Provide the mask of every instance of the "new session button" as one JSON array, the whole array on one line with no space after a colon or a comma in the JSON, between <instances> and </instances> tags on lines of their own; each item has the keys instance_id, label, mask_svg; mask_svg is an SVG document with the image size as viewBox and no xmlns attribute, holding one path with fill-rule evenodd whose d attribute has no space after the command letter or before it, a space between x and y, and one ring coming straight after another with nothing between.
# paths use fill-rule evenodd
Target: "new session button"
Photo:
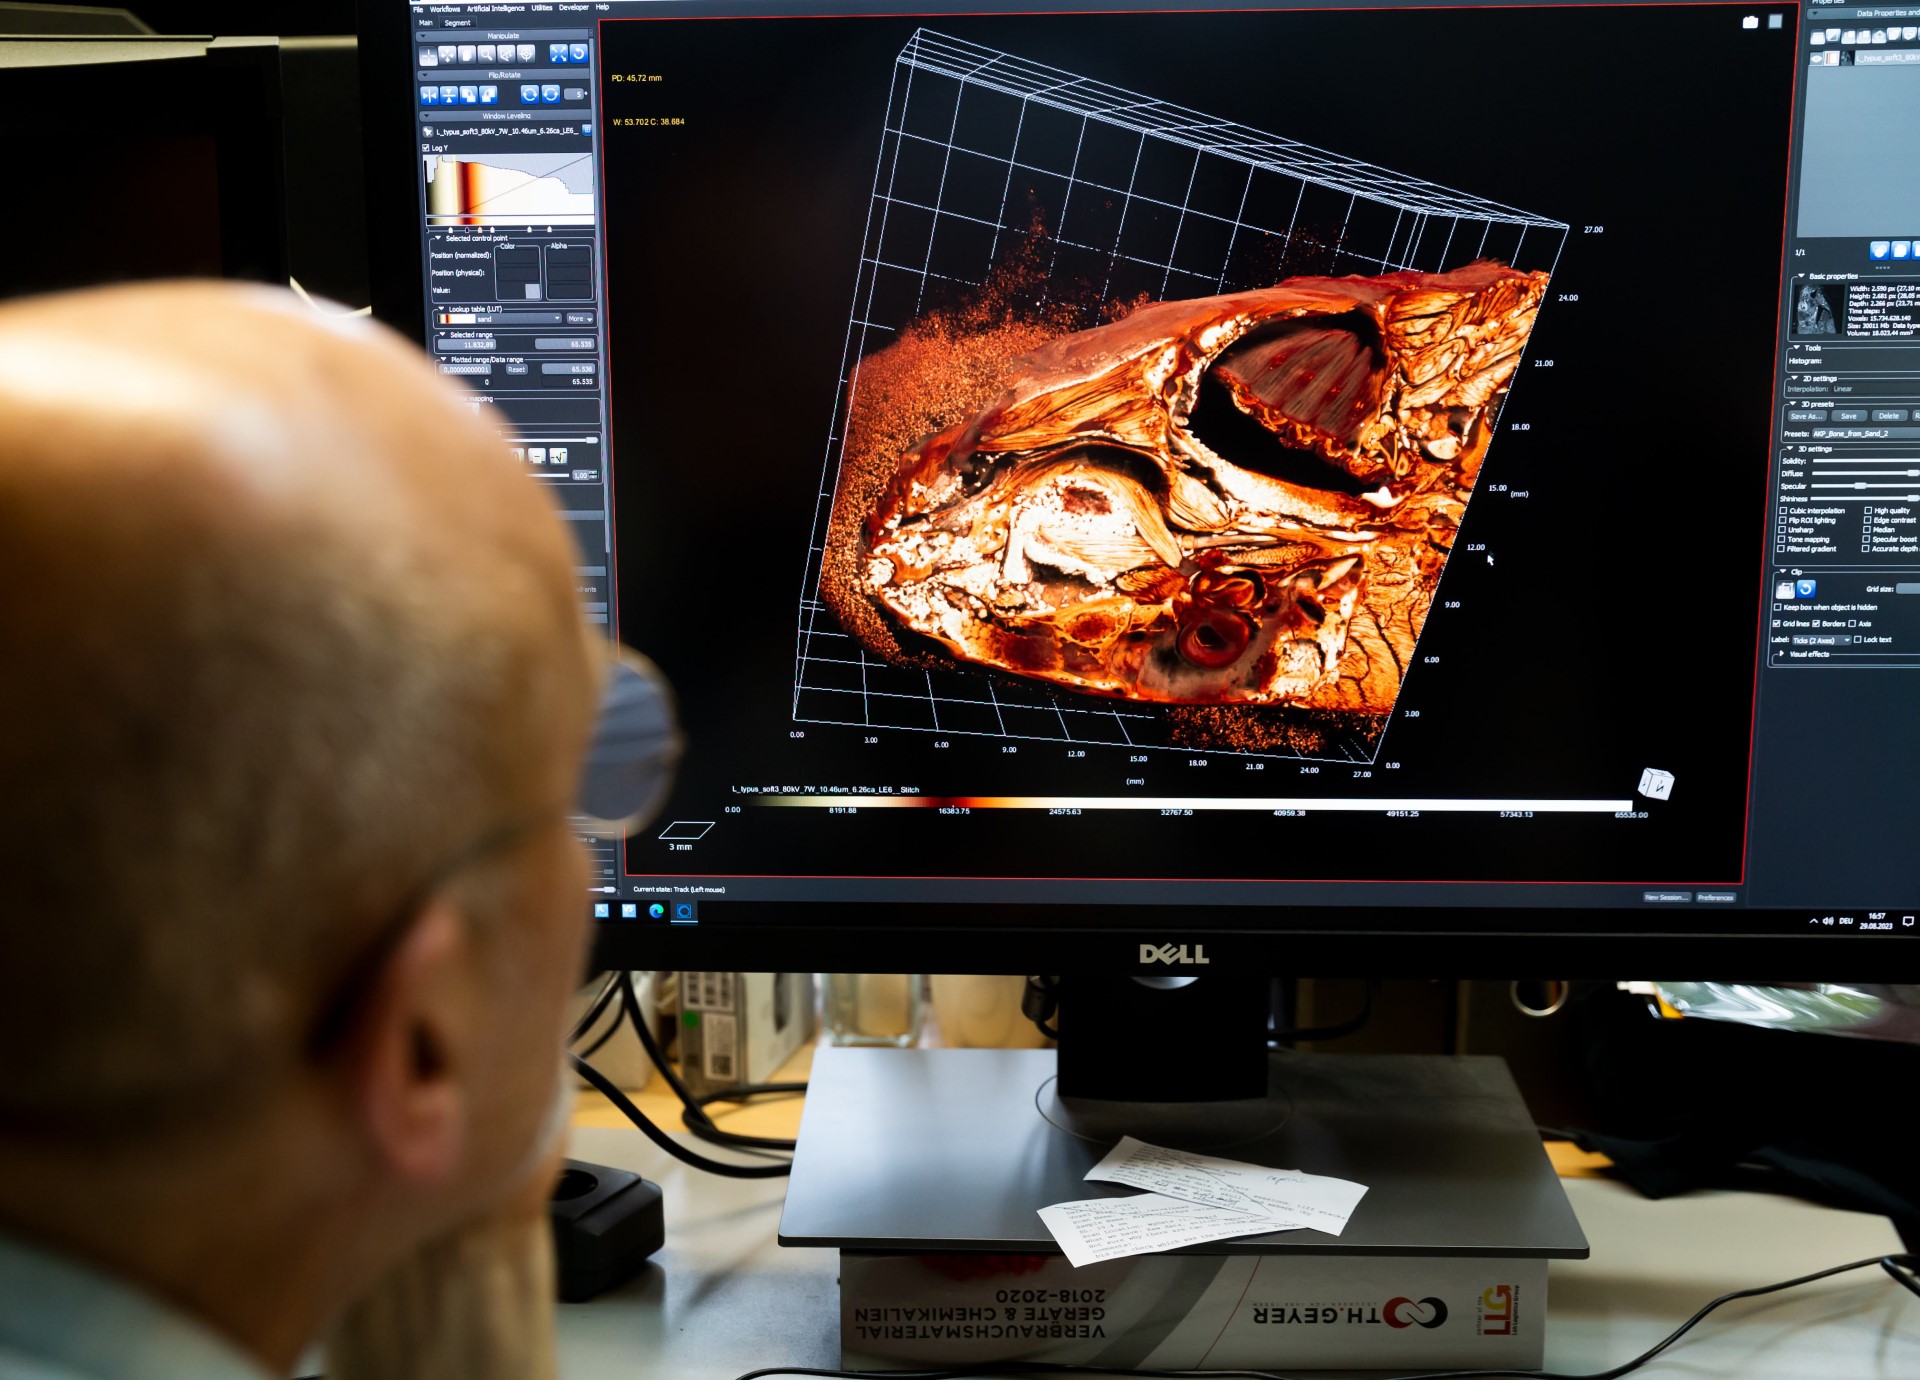
<instances>
[{"instance_id":1,"label":"new session button","mask_svg":"<svg viewBox=\"0 0 1920 1380\"><path fill-rule=\"evenodd\" d=\"M1643 901L1652 904L1678 904L1691 903L1694 898L1692 891L1668 890L1648 890L1643 892Z\"/></svg>"}]
</instances>

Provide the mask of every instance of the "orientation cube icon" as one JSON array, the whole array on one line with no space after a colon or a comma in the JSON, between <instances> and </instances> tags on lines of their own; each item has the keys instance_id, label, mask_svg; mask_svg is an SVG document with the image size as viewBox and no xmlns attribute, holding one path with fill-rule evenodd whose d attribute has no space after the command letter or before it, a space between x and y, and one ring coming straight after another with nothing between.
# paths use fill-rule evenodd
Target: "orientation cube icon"
<instances>
[{"instance_id":1,"label":"orientation cube icon","mask_svg":"<svg viewBox=\"0 0 1920 1380\"><path fill-rule=\"evenodd\" d=\"M1664 801L1670 799L1675 780L1674 775L1667 771L1650 767L1643 770L1638 787L1638 793L1648 799Z\"/></svg>"}]
</instances>

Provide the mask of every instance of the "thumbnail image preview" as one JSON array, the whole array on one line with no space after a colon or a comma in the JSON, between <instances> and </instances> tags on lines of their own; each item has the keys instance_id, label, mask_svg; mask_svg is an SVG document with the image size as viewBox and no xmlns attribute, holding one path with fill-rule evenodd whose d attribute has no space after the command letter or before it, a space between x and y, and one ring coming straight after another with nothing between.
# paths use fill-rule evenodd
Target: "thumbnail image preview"
<instances>
[{"instance_id":1,"label":"thumbnail image preview","mask_svg":"<svg viewBox=\"0 0 1920 1380\"><path fill-rule=\"evenodd\" d=\"M1803 283L1797 290L1794 301L1794 334L1798 336L1837 336L1840 332L1840 318L1833 305L1833 298L1826 287L1812 283Z\"/></svg>"},{"instance_id":2,"label":"thumbnail image preview","mask_svg":"<svg viewBox=\"0 0 1920 1380\"><path fill-rule=\"evenodd\" d=\"M993 721L967 731L1369 760L1391 711L1566 229L1563 224L923 30L899 55L850 336L849 381L816 522L817 601L803 606L795 718L890 725L890 701L925 700L896 726L950 729L967 707L990 703ZM861 675L855 715L831 702L851 689L828 680L817 637L852 642ZM1118 144L1106 181L1090 146ZM892 675L908 692L875 692Z\"/></svg>"}]
</instances>

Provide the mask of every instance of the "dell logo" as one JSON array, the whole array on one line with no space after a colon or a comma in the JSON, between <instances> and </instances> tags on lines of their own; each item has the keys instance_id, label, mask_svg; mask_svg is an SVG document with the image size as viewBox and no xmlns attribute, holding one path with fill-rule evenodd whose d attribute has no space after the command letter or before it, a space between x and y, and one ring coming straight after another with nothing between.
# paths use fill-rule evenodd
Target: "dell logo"
<instances>
[{"instance_id":1,"label":"dell logo","mask_svg":"<svg viewBox=\"0 0 1920 1380\"><path fill-rule=\"evenodd\" d=\"M1208 965L1211 961L1205 956L1204 945L1164 945L1140 944L1139 949L1139 963L1146 964L1163 963L1169 965Z\"/></svg>"}]
</instances>

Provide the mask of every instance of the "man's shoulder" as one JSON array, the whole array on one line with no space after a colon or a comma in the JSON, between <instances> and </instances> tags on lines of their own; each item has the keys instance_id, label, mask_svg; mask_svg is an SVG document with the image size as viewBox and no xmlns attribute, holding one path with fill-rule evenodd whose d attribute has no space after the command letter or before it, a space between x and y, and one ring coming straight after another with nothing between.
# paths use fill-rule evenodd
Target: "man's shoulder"
<instances>
[{"instance_id":1,"label":"man's shoulder","mask_svg":"<svg viewBox=\"0 0 1920 1380\"><path fill-rule=\"evenodd\" d=\"M137 1283L51 1247L25 1242L0 1231L0 1380L266 1380L266 1372L199 1321L177 1311Z\"/></svg>"},{"instance_id":2,"label":"man's shoulder","mask_svg":"<svg viewBox=\"0 0 1920 1380\"><path fill-rule=\"evenodd\" d=\"M98 1380L66 1367L13 1350L0 1343L0 1380Z\"/></svg>"}]
</instances>

